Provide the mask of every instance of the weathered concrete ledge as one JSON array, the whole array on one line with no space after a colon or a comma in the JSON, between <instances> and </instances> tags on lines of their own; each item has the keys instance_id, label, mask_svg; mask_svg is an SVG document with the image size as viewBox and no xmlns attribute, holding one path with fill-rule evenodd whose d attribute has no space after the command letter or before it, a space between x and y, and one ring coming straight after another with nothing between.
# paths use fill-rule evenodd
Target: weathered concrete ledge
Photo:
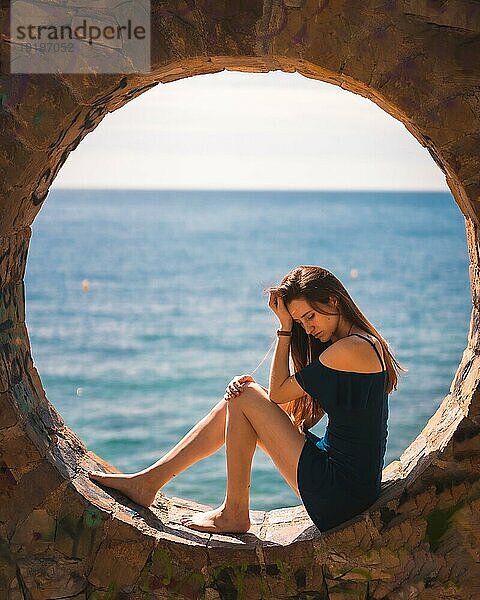
<instances>
[{"instance_id":1,"label":"weathered concrete ledge","mask_svg":"<svg viewBox=\"0 0 480 600\"><path fill-rule=\"evenodd\" d=\"M132 75L2 75L0 79L0 467L0 598L41 600L67 598L86 600L189 598L234 599L287 598L425 600L478 598L480 591L480 474L479 317L480 278L478 233L480 190L480 83L479 42L480 4L466 0L446 3L411 0L354 3L335 0L310 3L299 0L251 1L219 6L177 1L152 4L152 72ZM110 111L116 110L156 84L226 69L259 73L278 69L331 83L367 97L404 124L438 164L465 218L472 292L472 315L466 348L446 398L416 440L383 473L383 494L376 504L359 517L320 535L301 506L253 514L253 526L247 534L235 536L210 535L186 529L176 522L179 515L205 507L159 494L152 511L137 507L113 490L102 490L85 477L86 470L108 466L69 429L46 396L33 361L26 327L24 278L32 223L47 197L50 186L67 157ZM0 64L9 65L9 44L4 34L0 48ZM0 7L3 33L9 12Z\"/></svg>"}]
</instances>

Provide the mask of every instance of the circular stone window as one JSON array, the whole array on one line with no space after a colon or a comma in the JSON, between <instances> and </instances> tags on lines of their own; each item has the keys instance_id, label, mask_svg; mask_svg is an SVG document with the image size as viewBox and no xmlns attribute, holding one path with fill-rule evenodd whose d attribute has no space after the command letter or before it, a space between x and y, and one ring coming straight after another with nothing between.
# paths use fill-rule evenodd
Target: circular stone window
<instances>
[{"instance_id":1,"label":"circular stone window","mask_svg":"<svg viewBox=\"0 0 480 600\"><path fill-rule=\"evenodd\" d=\"M347 4L335 0L314 4L282 1L223 7L182 2L151 6L151 71L140 74L14 74L1 76L0 213L0 386L0 591L8 598L223 598L405 598L473 598L480 583L478 560L479 434L478 398L479 256L477 233L480 178L478 171L479 102L478 28L480 7L468 4L401 2ZM383 471L382 496L367 512L323 534L313 527L302 506L256 513L249 533L234 536L205 534L173 524L178 514L205 508L193 503L160 495L150 511L124 502L122 495L103 491L86 477L87 470L110 468L69 429L47 398L33 361L25 322L24 279L32 223L68 154L111 112L157 84L224 69L262 73L279 69L340 86L370 99L402 123L432 156L445 175L449 187L465 218L473 302L469 338L448 395L414 442ZM3 65L10 64L11 45L5 33L0 51ZM0 15L5 26L10 12L2 7Z\"/></svg>"}]
</instances>

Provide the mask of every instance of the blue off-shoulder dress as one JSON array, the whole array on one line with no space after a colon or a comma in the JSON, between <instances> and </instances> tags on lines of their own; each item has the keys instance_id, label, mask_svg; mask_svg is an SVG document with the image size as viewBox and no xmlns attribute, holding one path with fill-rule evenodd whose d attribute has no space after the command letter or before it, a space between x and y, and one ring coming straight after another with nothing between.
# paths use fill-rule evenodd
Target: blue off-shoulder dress
<instances>
[{"instance_id":1,"label":"blue off-shoulder dress","mask_svg":"<svg viewBox=\"0 0 480 600\"><path fill-rule=\"evenodd\" d=\"M296 373L295 377L300 386L320 404L329 417L324 437L320 437L304 428L306 440L300 456L297 468L297 483L299 492L307 513L320 531L326 531L358 515L375 502L381 492L381 481L388 430L388 396L386 392L388 373L373 342L360 334L351 334L361 337L370 343L377 354L383 370L378 372L366 373L341 371L327 366L317 359Z\"/></svg>"}]
</instances>

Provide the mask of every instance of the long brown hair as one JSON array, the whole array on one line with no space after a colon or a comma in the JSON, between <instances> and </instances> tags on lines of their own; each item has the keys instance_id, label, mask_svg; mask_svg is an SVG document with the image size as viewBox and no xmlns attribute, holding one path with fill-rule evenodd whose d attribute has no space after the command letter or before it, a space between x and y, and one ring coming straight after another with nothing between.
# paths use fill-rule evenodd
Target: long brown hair
<instances>
[{"instance_id":1,"label":"long brown hair","mask_svg":"<svg viewBox=\"0 0 480 600\"><path fill-rule=\"evenodd\" d=\"M399 371L408 372L396 360L389 348L389 344L360 310L338 278L326 269L314 266L298 266L285 275L278 286L268 287L266 291L278 294L282 297L286 305L293 300L303 298L318 312L325 314L336 314L325 312L317 303L328 304L330 298L338 300L338 313L354 325L366 331L378 339L382 345L384 360L387 371L388 380L386 388L387 395L397 387ZM332 342L324 342L308 334L301 325L293 321L291 345L291 355L295 372L317 359L320 355ZM320 404L309 395L304 396L287 403L284 409L301 432L304 427L309 428L316 424L325 413Z\"/></svg>"}]
</instances>

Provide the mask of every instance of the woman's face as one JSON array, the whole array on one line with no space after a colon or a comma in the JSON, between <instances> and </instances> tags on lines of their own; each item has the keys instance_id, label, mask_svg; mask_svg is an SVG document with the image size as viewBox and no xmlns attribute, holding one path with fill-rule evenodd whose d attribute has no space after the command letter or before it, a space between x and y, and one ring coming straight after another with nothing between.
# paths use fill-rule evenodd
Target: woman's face
<instances>
[{"instance_id":1,"label":"woman's face","mask_svg":"<svg viewBox=\"0 0 480 600\"><path fill-rule=\"evenodd\" d=\"M288 303L287 308L291 316L297 323L301 324L307 333L325 342L329 340L337 328L339 320L338 310L330 297L328 304L319 303L319 307L327 312L335 314L329 315L318 312L310 305L306 299L302 298L298 298Z\"/></svg>"}]
</instances>

